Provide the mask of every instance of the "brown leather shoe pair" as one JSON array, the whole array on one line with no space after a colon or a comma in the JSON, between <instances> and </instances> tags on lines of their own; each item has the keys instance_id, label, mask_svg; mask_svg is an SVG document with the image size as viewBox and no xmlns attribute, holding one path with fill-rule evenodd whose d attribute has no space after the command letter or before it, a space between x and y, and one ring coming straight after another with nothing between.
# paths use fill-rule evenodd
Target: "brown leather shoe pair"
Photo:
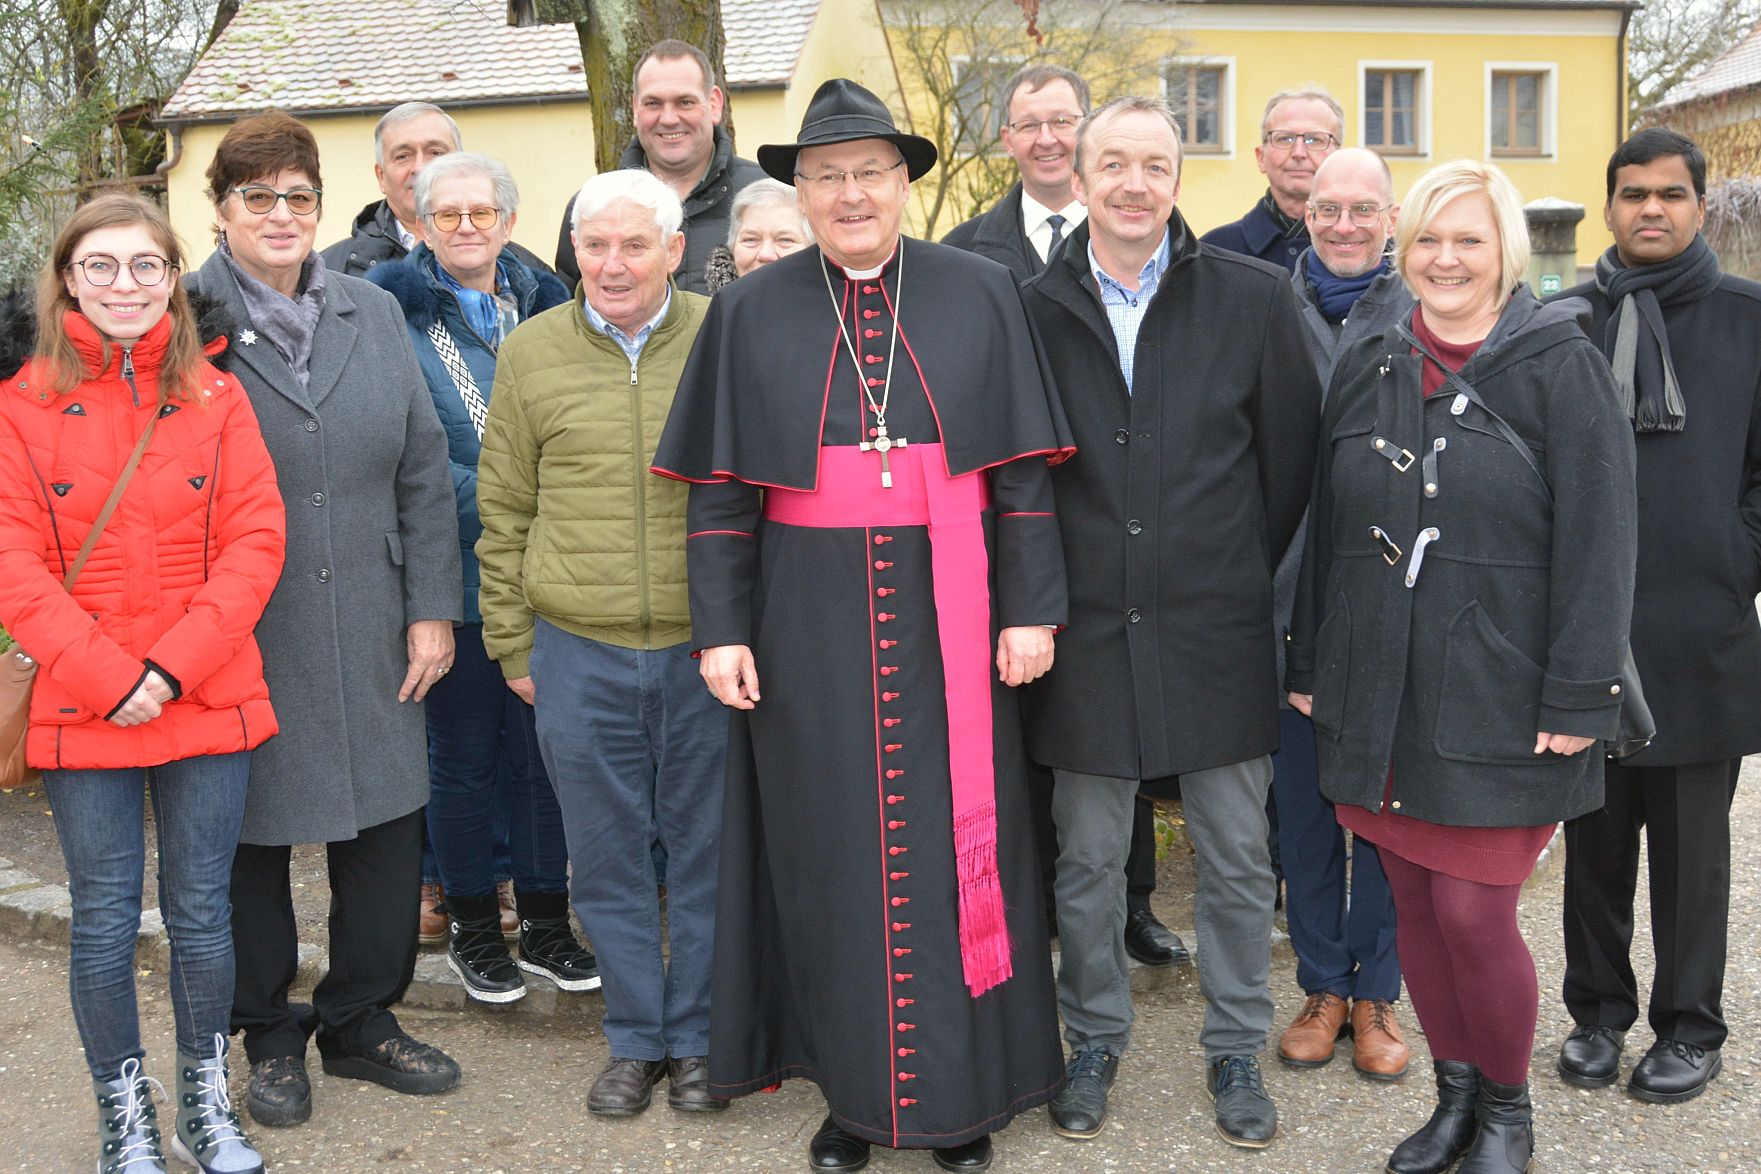
<instances>
[{"instance_id":1,"label":"brown leather shoe pair","mask_svg":"<svg viewBox=\"0 0 1761 1174\"><path fill-rule=\"evenodd\" d=\"M1279 1041L1279 1059L1295 1067L1320 1067L1332 1061L1337 1040L1347 1033L1354 1037L1353 1067L1361 1074L1374 1080L1391 1081L1400 1079L1408 1069L1409 1053L1390 1003L1383 1000L1354 1000L1349 1004L1337 994L1322 992L1310 995Z\"/></svg>"},{"instance_id":2,"label":"brown leather shoe pair","mask_svg":"<svg viewBox=\"0 0 1761 1174\"><path fill-rule=\"evenodd\" d=\"M669 1077L668 1103L674 1110L692 1112L718 1112L727 1108L729 1102L710 1095L706 1057L671 1058L664 1060L642 1060L613 1057L592 1085L588 1095L588 1108L594 1114L604 1116L633 1116L647 1109L652 1100L652 1091L663 1075Z\"/></svg>"}]
</instances>

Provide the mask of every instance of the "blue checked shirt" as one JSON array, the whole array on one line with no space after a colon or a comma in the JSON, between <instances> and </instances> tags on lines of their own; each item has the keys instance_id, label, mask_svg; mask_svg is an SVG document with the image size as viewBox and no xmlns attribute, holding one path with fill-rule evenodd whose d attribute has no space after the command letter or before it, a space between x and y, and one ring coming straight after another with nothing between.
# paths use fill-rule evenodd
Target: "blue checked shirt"
<instances>
[{"instance_id":1,"label":"blue checked shirt","mask_svg":"<svg viewBox=\"0 0 1761 1174\"><path fill-rule=\"evenodd\" d=\"M631 338L621 329L608 321L583 297L582 304L586 318L593 327L613 340L624 352L634 368L646 343L654 331L664 319L670 306L671 290L669 285L667 296L657 314Z\"/></svg>"},{"instance_id":2,"label":"blue checked shirt","mask_svg":"<svg viewBox=\"0 0 1761 1174\"><path fill-rule=\"evenodd\" d=\"M1131 292L1103 270L1095 255L1092 239L1088 247L1088 258L1101 295L1101 300L1116 339L1122 372L1129 392L1132 388L1137 337L1149 305L1170 262L1170 236L1165 232L1158 249L1139 273L1139 289Z\"/></svg>"}]
</instances>

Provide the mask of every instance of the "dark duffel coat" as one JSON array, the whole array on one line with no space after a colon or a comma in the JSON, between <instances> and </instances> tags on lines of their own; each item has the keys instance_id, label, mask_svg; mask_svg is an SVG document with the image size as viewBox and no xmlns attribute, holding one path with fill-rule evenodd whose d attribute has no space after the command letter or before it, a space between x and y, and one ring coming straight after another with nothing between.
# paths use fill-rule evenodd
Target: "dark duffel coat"
<instances>
[{"instance_id":1,"label":"dark duffel coat","mask_svg":"<svg viewBox=\"0 0 1761 1174\"><path fill-rule=\"evenodd\" d=\"M986 257L1009 268L1018 280L1025 281L1040 273L1045 267L1023 228L1022 185L1018 180L995 206L950 230L940 243Z\"/></svg>"},{"instance_id":2,"label":"dark duffel coat","mask_svg":"<svg viewBox=\"0 0 1761 1174\"><path fill-rule=\"evenodd\" d=\"M1321 395L1286 272L1197 242L1176 210L1169 223L1171 258L1137 337L1132 394L1127 391L1111 329L1089 265L1089 225L1078 226L1045 272L1023 288L1029 314L1041 333L1079 454L1052 472L1070 590L1069 628L1058 635L1056 667L1025 692L1030 752L1053 768L1131 779L1154 778L1254 759L1276 749L1278 684L1274 658L1272 572L1308 505Z\"/></svg>"},{"instance_id":3,"label":"dark duffel coat","mask_svg":"<svg viewBox=\"0 0 1761 1174\"><path fill-rule=\"evenodd\" d=\"M1392 766L1392 805L1405 815L1452 826L1535 826L1566 819L1602 805L1602 757L1594 748L1574 756L1534 752L1537 731L1605 739L1617 734L1622 666L1631 602L1636 532L1631 428L1616 406L1613 375L1577 323L1583 303L1542 307L1524 286L1512 297L1492 333L1459 373L1529 446L1553 493L1483 411L1446 388L1423 399L1421 361L1395 331L1358 343L1341 360L1327 402L1310 532L1289 655L1291 689L1313 695L1323 795L1334 801L1379 810Z\"/></svg>"},{"instance_id":4,"label":"dark duffel coat","mask_svg":"<svg viewBox=\"0 0 1761 1174\"><path fill-rule=\"evenodd\" d=\"M1661 311L1687 411L1684 431L1637 435L1639 551L1631 637L1635 659L1659 733L1650 746L1623 762L1636 767L1669 766L1733 759L1761 750L1761 629L1754 602L1761 585L1761 285L1727 274L1707 298ZM1613 306L1591 283L1567 292L1589 300L1593 313L1589 336L1600 344Z\"/></svg>"}]
</instances>

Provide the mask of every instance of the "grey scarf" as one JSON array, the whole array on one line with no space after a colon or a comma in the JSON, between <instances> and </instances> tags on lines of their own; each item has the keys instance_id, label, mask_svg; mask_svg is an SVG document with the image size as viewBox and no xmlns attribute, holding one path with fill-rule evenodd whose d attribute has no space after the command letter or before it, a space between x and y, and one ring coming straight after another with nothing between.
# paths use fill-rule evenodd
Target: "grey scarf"
<instances>
[{"instance_id":1,"label":"grey scarf","mask_svg":"<svg viewBox=\"0 0 1761 1174\"><path fill-rule=\"evenodd\" d=\"M315 333L323 309L326 272L323 262L315 251L303 261L298 294L291 298L277 291L244 270L235 259L223 233L219 247L240 289L251 325L275 347L302 388L307 387Z\"/></svg>"},{"instance_id":2,"label":"grey scarf","mask_svg":"<svg viewBox=\"0 0 1761 1174\"><path fill-rule=\"evenodd\" d=\"M1674 365L1661 310L1698 300L1716 289L1720 276L1717 257L1698 234L1690 245L1675 257L1659 263L1630 267L1623 264L1613 246L1596 263L1596 285L1614 306L1601 344L1615 375L1621 406L1631 419L1636 433L1682 431L1685 426L1685 402Z\"/></svg>"}]
</instances>

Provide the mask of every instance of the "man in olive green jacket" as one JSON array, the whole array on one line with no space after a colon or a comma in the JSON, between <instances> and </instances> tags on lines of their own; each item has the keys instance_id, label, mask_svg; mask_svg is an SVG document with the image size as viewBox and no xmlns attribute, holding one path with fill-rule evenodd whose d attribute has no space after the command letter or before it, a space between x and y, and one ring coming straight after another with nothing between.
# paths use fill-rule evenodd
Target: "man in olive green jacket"
<instances>
[{"instance_id":1,"label":"man in olive green jacket","mask_svg":"<svg viewBox=\"0 0 1761 1174\"><path fill-rule=\"evenodd\" d=\"M576 299L530 319L511 334L498 355L478 471L484 643L514 692L535 705L538 746L559 798L572 863L572 902L598 956L611 1061L589 1091L588 1109L604 1116L628 1116L644 1110L660 1077L669 1078L669 1105L680 1111L715 1111L727 1104L708 1096L706 1060L717 858L727 712L705 690L691 654L685 556L686 486L647 473L685 362L704 315L708 299L674 288L669 278L683 247L680 200L647 171L601 173L584 186L574 205L574 245L582 276ZM657 838L666 856L670 966L664 965L652 841Z\"/></svg>"}]
</instances>

